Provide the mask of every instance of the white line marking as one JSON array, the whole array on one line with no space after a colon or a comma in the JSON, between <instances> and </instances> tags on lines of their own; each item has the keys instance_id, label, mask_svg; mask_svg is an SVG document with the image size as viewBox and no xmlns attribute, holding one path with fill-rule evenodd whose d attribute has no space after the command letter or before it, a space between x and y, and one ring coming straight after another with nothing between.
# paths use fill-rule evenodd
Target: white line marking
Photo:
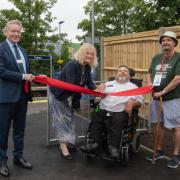
<instances>
[{"instance_id":1,"label":"white line marking","mask_svg":"<svg viewBox=\"0 0 180 180\"><path fill-rule=\"evenodd\" d=\"M151 152L153 153L153 150L143 145L140 145L141 148ZM164 156L165 159L170 160L171 158L167 156Z\"/></svg>"},{"instance_id":2,"label":"white line marking","mask_svg":"<svg viewBox=\"0 0 180 180\"><path fill-rule=\"evenodd\" d=\"M34 103L46 103L48 101L46 100L36 100L32 102L28 102L31 103L33 104Z\"/></svg>"}]
</instances>

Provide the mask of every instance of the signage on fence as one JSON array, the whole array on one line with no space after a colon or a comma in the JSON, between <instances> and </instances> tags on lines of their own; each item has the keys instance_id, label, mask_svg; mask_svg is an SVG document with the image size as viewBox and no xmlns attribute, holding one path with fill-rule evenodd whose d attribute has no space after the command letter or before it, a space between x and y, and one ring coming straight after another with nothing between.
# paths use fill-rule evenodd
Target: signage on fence
<instances>
[{"instance_id":1,"label":"signage on fence","mask_svg":"<svg viewBox=\"0 0 180 180\"><path fill-rule=\"evenodd\" d=\"M30 64L31 69L33 69L33 72L37 74L44 74L52 77L53 73L53 71L52 56L50 55L28 55L28 57Z\"/></svg>"},{"instance_id":2,"label":"signage on fence","mask_svg":"<svg viewBox=\"0 0 180 180\"><path fill-rule=\"evenodd\" d=\"M51 60L51 56L49 55L28 55L28 59L31 60Z\"/></svg>"}]
</instances>

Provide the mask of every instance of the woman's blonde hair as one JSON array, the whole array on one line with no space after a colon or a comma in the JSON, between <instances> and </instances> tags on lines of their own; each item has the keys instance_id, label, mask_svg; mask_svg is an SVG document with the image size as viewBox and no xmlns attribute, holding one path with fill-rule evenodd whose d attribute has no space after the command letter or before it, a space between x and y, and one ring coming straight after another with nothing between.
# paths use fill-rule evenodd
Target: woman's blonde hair
<instances>
[{"instance_id":1,"label":"woman's blonde hair","mask_svg":"<svg viewBox=\"0 0 180 180\"><path fill-rule=\"evenodd\" d=\"M4 34L8 29L9 25L14 24L18 25L22 30L22 24L19 20L15 19L16 20L11 20L7 22L3 31L4 31Z\"/></svg>"},{"instance_id":2,"label":"woman's blonde hair","mask_svg":"<svg viewBox=\"0 0 180 180\"><path fill-rule=\"evenodd\" d=\"M89 65L92 67L96 67L98 65L97 58L97 53L95 48L92 44L88 43L84 43L77 51L75 55L75 57L76 61L77 61L81 64L83 65L85 56L87 50L92 50L94 57L94 58L91 64Z\"/></svg>"}]
</instances>

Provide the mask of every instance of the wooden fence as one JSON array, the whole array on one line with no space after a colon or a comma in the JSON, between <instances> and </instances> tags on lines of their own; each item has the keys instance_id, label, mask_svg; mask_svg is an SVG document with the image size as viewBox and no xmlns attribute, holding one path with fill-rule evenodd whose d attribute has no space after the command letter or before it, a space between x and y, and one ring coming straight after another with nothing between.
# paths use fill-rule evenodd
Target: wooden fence
<instances>
[{"instance_id":1,"label":"wooden fence","mask_svg":"<svg viewBox=\"0 0 180 180\"><path fill-rule=\"evenodd\" d=\"M136 73L136 74L135 78L142 79L143 79L143 85L146 85L147 76L149 67L153 56L158 53L161 52L161 47L159 43L159 37L166 31L172 31L176 33L179 41L178 47L177 45L176 50L180 52L180 26L175 26L173 27L164 27L157 30L149 31L145 32L135 33L125 35L102 38L101 47L102 52L101 55L101 65L102 69L101 74L101 79L106 80L110 77L116 75L117 69L120 65L126 65L131 68L135 69ZM146 100L147 106L149 103L150 99L149 95L148 97L147 95Z\"/></svg>"}]
</instances>

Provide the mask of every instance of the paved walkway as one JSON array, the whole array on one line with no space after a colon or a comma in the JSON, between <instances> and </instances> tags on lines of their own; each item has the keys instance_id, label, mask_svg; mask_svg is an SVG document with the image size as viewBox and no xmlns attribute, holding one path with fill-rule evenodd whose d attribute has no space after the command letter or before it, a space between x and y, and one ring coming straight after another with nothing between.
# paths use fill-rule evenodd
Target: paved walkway
<instances>
[{"instance_id":1,"label":"paved walkway","mask_svg":"<svg viewBox=\"0 0 180 180\"><path fill-rule=\"evenodd\" d=\"M29 108L27 120L27 126L25 140L25 157L32 162L34 166L33 170L26 170L18 168L13 166L12 161L12 139L10 136L9 145L9 160L8 162L11 174L11 177L7 178L0 177L0 179L23 180L102 180L136 180L134 179L143 180L150 180L154 179L156 180L161 179L166 180L175 179L179 179L180 175L180 168L173 170L166 167L167 160L161 160L154 165L148 162L144 158L149 152L141 147L140 151L135 155L131 156L129 162L128 167L123 167L120 165L110 163L97 159L90 162L87 162L83 154L79 152L79 151L73 154L73 160L69 161L62 159L59 152L58 145L46 146L47 118L47 102L40 102L38 103L29 104ZM149 139L152 139L150 135L146 135L142 137L143 145L149 144ZM76 119L78 128L82 129L82 118L78 117Z\"/></svg>"}]
</instances>

